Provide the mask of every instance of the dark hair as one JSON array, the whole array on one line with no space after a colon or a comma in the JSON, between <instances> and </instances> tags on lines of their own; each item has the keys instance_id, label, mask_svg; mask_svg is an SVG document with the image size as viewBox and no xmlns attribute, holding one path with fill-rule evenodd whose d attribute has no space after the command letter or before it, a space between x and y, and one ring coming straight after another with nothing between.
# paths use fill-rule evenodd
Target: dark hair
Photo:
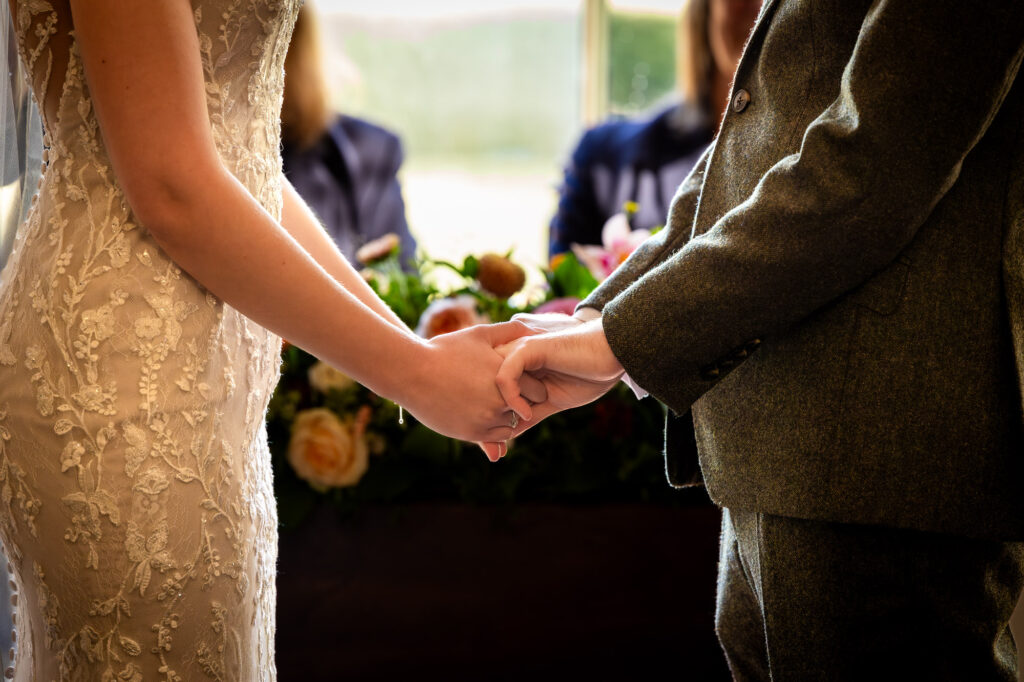
<instances>
[{"instance_id":1,"label":"dark hair","mask_svg":"<svg viewBox=\"0 0 1024 682\"><path fill-rule=\"evenodd\" d=\"M705 108L710 105L711 89L715 68L711 50L708 30L709 18L709 0L686 0L681 10L677 26L676 49L677 84L683 98Z\"/></svg>"}]
</instances>

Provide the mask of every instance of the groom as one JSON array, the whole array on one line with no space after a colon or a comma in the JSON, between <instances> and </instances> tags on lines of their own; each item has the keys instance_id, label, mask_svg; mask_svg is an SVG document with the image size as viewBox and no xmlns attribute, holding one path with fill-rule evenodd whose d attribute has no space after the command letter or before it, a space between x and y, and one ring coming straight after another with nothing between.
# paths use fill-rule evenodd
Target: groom
<instances>
[{"instance_id":1,"label":"groom","mask_svg":"<svg viewBox=\"0 0 1024 682\"><path fill-rule=\"evenodd\" d=\"M1014 0L968 3L958 0L766 0L741 62L717 140L676 194L665 230L649 240L569 318L535 317L527 321L551 331L510 344L497 383L511 406L529 418L520 431L550 413L595 399L625 373L679 415L692 408L699 449L699 471L711 497L724 508L716 628L736 680L1014 679L1014 646L1006 625L1024 581L1024 439L1021 392L1024 375L1024 76L1018 76L1024 49L1024 3ZM518 397L517 382L526 371L547 383L549 400L532 408ZM688 483L698 464L674 457L670 418L666 454L673 483Z\"/></svg>"}]
</instances>

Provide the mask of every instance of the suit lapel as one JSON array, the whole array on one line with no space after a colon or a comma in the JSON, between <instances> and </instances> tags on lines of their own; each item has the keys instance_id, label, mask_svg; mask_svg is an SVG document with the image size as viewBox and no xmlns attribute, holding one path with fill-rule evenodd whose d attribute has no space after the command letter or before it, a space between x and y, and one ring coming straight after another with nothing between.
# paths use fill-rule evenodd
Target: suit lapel
<instances>
[{"instance_id":1,"label":"suit lapel","mask_svg":"<svg viewBox=\"0 0 1024 682\"><path fill-rule=\"evenodd\" d=\"M741 75L748 71L757 62L761 46L776 9L784 0L764 0L762 7L740 59L730 93L730 104L734 95L736 83L742 81ZM705 191L703 186L694 213L694 219L691 229L691 238L698 237L709 229L710 224L701 229L701 218L702 200ZM704 183L711 174L710 170L715 162L715 151L713 147L706 163L706 169L704 175Z\"/></svg>"}]
</instances>

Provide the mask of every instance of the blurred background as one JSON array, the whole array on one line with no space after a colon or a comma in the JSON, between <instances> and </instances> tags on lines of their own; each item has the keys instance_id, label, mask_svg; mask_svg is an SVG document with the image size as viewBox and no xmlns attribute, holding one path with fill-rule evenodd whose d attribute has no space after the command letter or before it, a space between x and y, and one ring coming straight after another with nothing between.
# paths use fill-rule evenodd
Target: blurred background
<instances>
[{"instance_id":1,"label":"blurred background","mask_svg":"<svg viewBox=\"0 0 1024 682\"><path fill-rule=\"evenodd\" d=\"M725 680L730 678L712 630L719 515L699 487L669 492L659 470L654 477L664 494L656 503L612 500L581 506L554 500L484 508L458 502L369 505L340 522L334 510L323 504L281 534L277 662L281 679L397 679L402 677L507 680L590 676L596 679L654 679L671 670L687 679ZM562 175L585 131L611 118L646 120L678 101L677 47L681 0L316 0L322 23L323 57L330 109L379 124L401 138L405 155L398 174L408 226L423 255L458 263L468 254L512 251L532 279L549 260L549 227L568 177ZM626 446L610 442L588 455L620 458L640 444L635 436ZM721 103L703 102L709 136ZM1019 608L1013 626L1020 631L1024 612ZM621 168L635 161L624 151ZM740 3L720 2L732 12ZM657 448L660 432L646 444Z\"/></svg>"},{"instance_id":2,"label":"blurred background","mask_svg":"<svg viewBox=\"0 0 1024 682\"><path fill-rule=\"evenodd\" d=\"M407 156L400 175L409 225L421 248L433 258L457 259L468 253L515 250L516 259L527 266L547 263L547 226L555 208L562 167L582 129L614 114L633 114L649 110L675 95L675 26L681 3L663 0L487 0L435 0L426 4L397 0L319 0L328 84L334 109L381 124L401 136Z\"/></svg>"},{"instance_id":3,"label":"blurred background","mask_svg":"<svg viewBox=\"0 0 1024 682\"><path fill-rule=\"evenodd\" d=\"M664 419L656 401L637 401L623 389L617 399L567 417L548 435L518 441L516 457L492 468L476 450L416 432L390 434L386 404L373 407L395 456L374 456L359 482L317 498L280 454L275 455L275 483L282 523L278 583L277 665L280 679L352 679L541 680L574 677L650 679L672 666L701 681L729 679L713 626L719 512L699 487L676 491L667 486L660 452ZM382 169L396 167L388 135L353 122L333 126L336 141L304 153L285 148L286 170L344 166L341 176L367 232L379 230L372 205L401 206L421 255L458 264L469 254L512 252L530 280L543 281L540 268L548 265L549 227L583 132L613 117L647 118L678 101L676 50L681 0L316 0L329 109L380 126L399 138L404 152L398 171L402 200L382 189L366 170L371 155ZM286 352L286 375L271 408L269 431L276 448L288 443L291 417L319 394L306 386L306 366L295 350ZM365 401L350 388L326 393L325 404L342 415ZM636 184L626 143L614 167L627 183ZM330 195L310 173L293 181L302 193ZM599 244L604 220L588 207L590 242ZM340 215L346 230L354 223L325 198L321 214ZM388 199L358 203L377 189ZM702 150L709 137L688 142Z\"/></svg>"}]
</instances>

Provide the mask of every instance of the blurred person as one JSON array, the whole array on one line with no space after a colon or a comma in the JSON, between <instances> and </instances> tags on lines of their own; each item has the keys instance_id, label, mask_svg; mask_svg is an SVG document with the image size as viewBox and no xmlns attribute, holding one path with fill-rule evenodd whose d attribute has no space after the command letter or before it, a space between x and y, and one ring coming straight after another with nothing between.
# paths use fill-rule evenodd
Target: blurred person
<instances>
[{"instance_id":1,"label":"blurred person","mask_svg":"<svg viewBox=\"0 0 1024 682\"><path fill-rule=\"evenodd\" d=\"M664 224L672 197L713 137L728 101L730 85L747 37L761 5L760 0L686 0L681 8L677 33L677 76L680 101L642 120L622 119L608 121L584 133L566 168L557 211L550 224L550 254L567 251L572 243L601 244L602 227L611 216L621 212L626 201L636 202L638 211L629 219L632 229L649 229Z\"/></svg>"},{"instance_id":2,"label":"blurred person","mask_svg":"<svg viewBox=\"0 0 1024 682\"><path fill-rule=\"evenodd\" d=\"M293 186L320 219L336 244L349 260L353 260L360 246L391 232L400 237L402 262L408 264L415 255L416 243L408 228L400 184L397 175L404 157L399 136L365 120L333 112L329 106L318 15L308 1L299 12L285 63L285 89L281 116L284 172Z\"/></svg>"}]
</instances>

